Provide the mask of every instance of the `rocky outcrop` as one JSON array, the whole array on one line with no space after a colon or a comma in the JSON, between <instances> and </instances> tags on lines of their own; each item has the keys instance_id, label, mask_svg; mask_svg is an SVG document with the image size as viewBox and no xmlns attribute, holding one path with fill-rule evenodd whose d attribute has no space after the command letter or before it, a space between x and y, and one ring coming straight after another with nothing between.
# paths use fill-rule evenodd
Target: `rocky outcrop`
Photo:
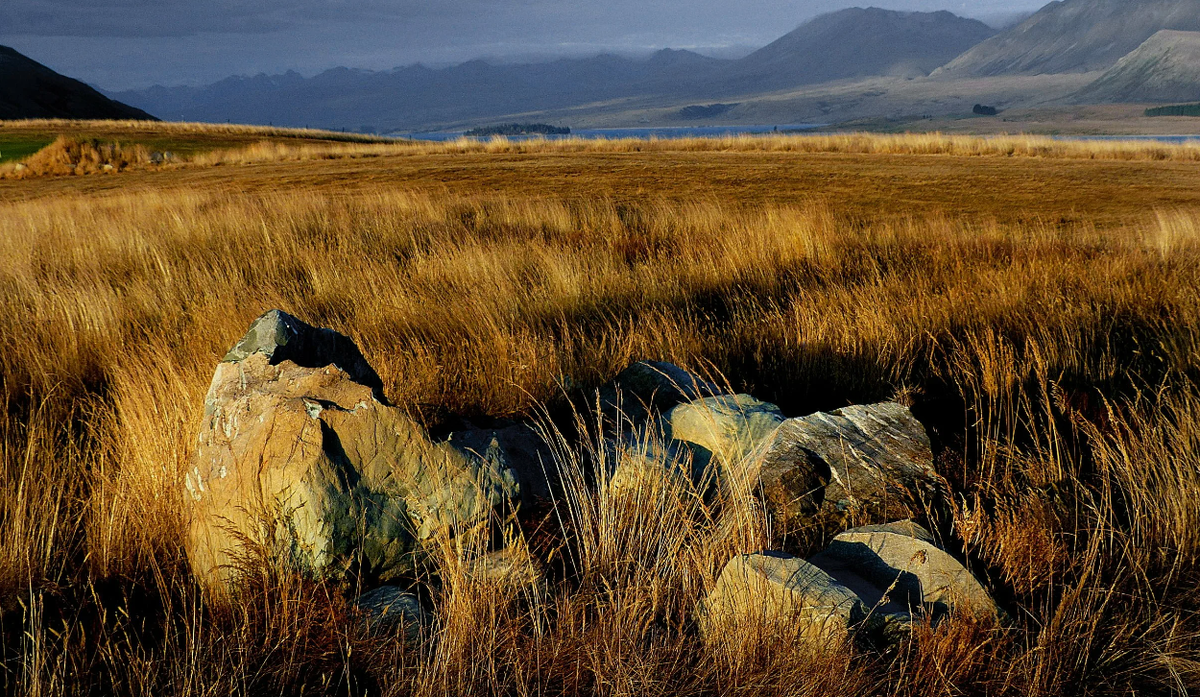
<instances>
[{"instance_id":1,"label":"rocky outcrop","mask_svg":"<svg viewBox=\"0 0 1200 697\"><path fill-rule=\"evenodd\" d=\"M841 646L861 635L876 641L895 642L904 636L915 619L924 618L935 624L953 609L980 617L998 618L1002 614L988 593L963 565L936 543L931 533L907 519L890 524L853 529L838 535L827 549L806 561L777 551L737 556L729 561L699 609L698 622L710 641L724 641L726 637L754 627L774 637L785 637L818 651Z\"/></svg>"},{"instance_id":2,"label":"rocky outcrop","mask_svg":"<svg viewBox=\"0 0 1200 697\"><path fill-rule=\"evenodd\" d=\"M189 509L187 549L192 569L207 588L226 591L244 565L264 559L289 565L315 577L339 577L353 566L384 581L410 570L419 543L439 531L486 521L496 507L518 495L517 478L502 462L443 443L433 443L423 429L400 410L382 400L380 380L348 338L329 330L314 328L282 312L273 311L261 316L218 366L207 396L195 462L185 479Z\"/></svg>"}]
</instances>

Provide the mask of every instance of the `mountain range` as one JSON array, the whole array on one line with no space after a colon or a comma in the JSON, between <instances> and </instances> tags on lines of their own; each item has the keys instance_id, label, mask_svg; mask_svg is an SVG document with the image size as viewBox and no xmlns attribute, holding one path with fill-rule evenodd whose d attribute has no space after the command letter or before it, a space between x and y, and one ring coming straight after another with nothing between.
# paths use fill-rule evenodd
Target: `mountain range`
<instances>
[{"instance_id":1,"label":"mountain range","mask_svg":"<svg viewBox=\"0 0 1200 697\"><path fill-rule=\"evenodd\" d=\"M1123 57L1099 78L1075 96L1075 101L1081 103L1115 102L1138 103L1177 102L1200 102L1200 32L1163 30L1156 33L1133 51Z\"/></svg>"},{"instance_id":2,"label":"mountain range","mask_svg":"<svg viewBox=\"0 0 1200 697\"><path fill-rule=\"evenodd\" d=\"M392 132L450 127L527 113L650 98L680 102L672 119L682 124L722 113L705 101L730 100L814 84L876 76L923 76L995 32L985 24L944 12L924 13L852 8L816 18L741 60L719 60L680 50L662 50L643 60L611 55L524 65L495 65L479 60L440 70L417 65L377 72L337 68L307 79L295 73L230 78L204 87L156 87L110 95L172 120L225 121Z\"/></svg>"},{"instance_id":3,"label":"mountain range","mask_svg":"<svg viewBox=\"0 0 1200 697\"><path fill-rule=\"evenodd\" d=\"M1200 101L1200 0L1058 0L1003 31L947 12L913 12L852 8L819 16L740 60L724 60L668 48L641 59L609 54L525 64L494 64L481 59L438 70L419 64L379 72L338 67L308 78L296 73L233 77L205 86L155 87L106 95L0 46L0 117L149 118L150 113L172 120L269 124L392 133L458 129L489 124L539 120L564 125L701 125L717 123L768 123L839 122L864 118L912 119L914 114L957 115L979 103L1005 109L1092 104Z\"/></svg>"}]
</instances>

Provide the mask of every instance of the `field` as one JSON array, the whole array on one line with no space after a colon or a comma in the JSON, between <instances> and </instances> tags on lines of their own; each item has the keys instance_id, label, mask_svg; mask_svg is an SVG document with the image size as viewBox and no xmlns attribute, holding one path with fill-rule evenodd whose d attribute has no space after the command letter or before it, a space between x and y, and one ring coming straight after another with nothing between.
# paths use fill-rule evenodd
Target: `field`
<instances>
[{"instance_id":1,"label":"field","mask_svg":"<svg viewBox=\"0 0 1200 697\"><path fill-rule=\"evenodd\" d=\"M5 692L26 695L938 695L1187 694L1200 689L1200 351L1200 159L1190 147L909 136L834 136L641 143L344 144L246 134L167 166L135 166L114 174L0 179L0 383L7 408L0 420L0 619ZM821 546L829 530L774 530L752 502L674 498L663 490L622 501L579 489L567 521L527 521L504 532L545 567L546 586L478 579L462 571L489 539L466 533L433 549L422 581L437 622L416 641L368 633L349 619L346 590L265 565L232 607L209 603L190 574L182 547L183 487L213 369L255 316L272 307L351 335L380 375L390 398L436 431L458 419L541 418L569 424L572 402L638 359L662 359L714 374L793 415L892 398L908 402L932 433L938 468L953 492L922 521L954 539L1009 615L995 624L961 616L916 630L897 647L816 657L750 634L725 653L708 649L695 628L696 605L732 554L768 548L808 554ZM561 467L575 472L589 447L564 429ZM69 126L32 124L58 135Z\"/></svg>"}]
</instances>

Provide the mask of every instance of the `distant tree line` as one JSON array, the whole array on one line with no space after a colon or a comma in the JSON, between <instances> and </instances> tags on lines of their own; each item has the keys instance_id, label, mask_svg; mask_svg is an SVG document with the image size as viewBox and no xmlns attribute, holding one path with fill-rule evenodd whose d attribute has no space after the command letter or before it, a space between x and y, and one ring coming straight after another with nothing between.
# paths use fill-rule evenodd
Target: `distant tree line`
<instances>
[{"instance_id":1,"label":"distant tree line","mask_svg":"<svg viewBox=\"0 0 1200 697\"><path fill-rule=\"evenodd\" d=\"M474 137L497 136L553 135L569 135L572 131L567 127L558 127L542 123L528 124L511 123L502 125L476 128L466 131L465 135Z\"/></svg>"},{"instance_id":2,"label":"distant tree line","mask_svg":"<svg viewBox=\"0 0 1200 697\"><path fill-rule=\"evenodd\" d=\"M1148 117L1165 116L1200 116L1200 103L1188 103L1190 104L1173 105L1149 108L1145 110L1144 115Z\"/></svg>"}]
</instances>

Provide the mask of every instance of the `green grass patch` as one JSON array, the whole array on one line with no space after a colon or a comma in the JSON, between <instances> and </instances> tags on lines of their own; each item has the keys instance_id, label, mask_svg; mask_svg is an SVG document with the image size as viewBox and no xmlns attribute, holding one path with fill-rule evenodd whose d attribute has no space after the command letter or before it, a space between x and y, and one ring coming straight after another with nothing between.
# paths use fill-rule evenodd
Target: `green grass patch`
<instances>
[{"instance_id":1,"label":"green grass patch","mask_svg":"<svg viewBox=\"0 0 1200 697\"><path fill-rule=\"evenodd\" d=\"M53 141L53 137L31 137L23 136L9 137L0 136L0 163L21 160L40 150Z\"/></svg>"},{"instance_id":2,"label":"green grass patch","mask_svg":"<svg viewBox=\"0 0 1200 697\"><path fill-rule=\"evenodd\" d=\"M1193 117L1200 116L1200 103L1188 103L1190 104L1173 105L1149 108L1145 110L1144 114L1148 117L1167 116L1189 116Z\"/></svg>"}]
</instances>

